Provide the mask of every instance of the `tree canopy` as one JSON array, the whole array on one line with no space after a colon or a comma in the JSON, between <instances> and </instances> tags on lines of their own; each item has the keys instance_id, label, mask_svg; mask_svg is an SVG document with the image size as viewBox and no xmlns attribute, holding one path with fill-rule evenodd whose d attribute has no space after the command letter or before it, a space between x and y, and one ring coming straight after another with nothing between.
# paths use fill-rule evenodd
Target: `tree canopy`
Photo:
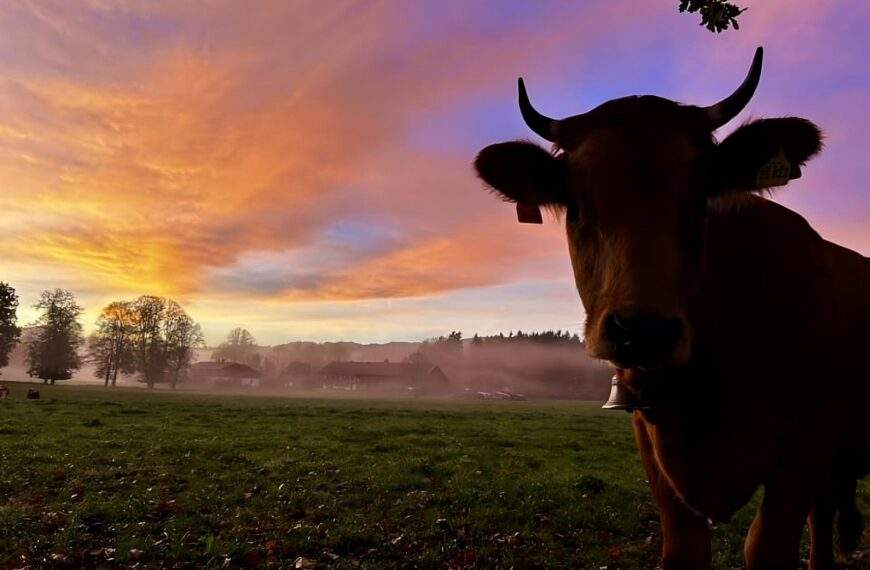
<instances>
[{"instance_id":1,"label":"tree canopy","mask_svg":"<svg viewBox=\"0 0 870 570\"><path fill-rule=\"evenodd\" d=\"M250 332L243 328L237 327L228 334L225 342L221 343L213 353L212 358L216 360L222 360L240 363L255 367L259 367L261 363L261 359L257 349L256 340Z\"/></svg>"},{"instance_id":2,"label":"tree canopy","mask_svg":"<svg viewBox=\"0 0 870 570\"><path fill-rule=\"evenodd\" d=\"M116 384L118 373L128 373L135 370L132 337L132 333L136 319L136 315L131 303L126 301L117 301L111 303L104 308L97 320L95 330L88 340L89 355L90 359L95 365L95 375L104 379L104 385Z\"/></svg>"},{"instance_id":3,"label":"tree canopy","mask_svg":"<svg viewBox=\"0 0 870 570\"><path fill-rule=\"evenodd\" d=\"M178 382L183 381L187 370L193 360L194 349L203 344L203 336L199 326L186 313L179 304L170 299L153 296L141 296L130 304L133 314L133 323L131 334L133 369L140 374L142 381L151 389L156 383L167 382L174 388Z\"/></svg>"},{"instance_id":4,"label":"tree canopy","mask_svg":"<svg viewBox=\"0 0 870 570\"><path fill-rule=\"evenodd\" d=\"M165 318L163 327L166 355L167 379L172 388L184 379L186 372L194 358L194 349L204 345L204 336L199 325L174 301L168 301L165 312Z\"/></svg>"},{"instance_id":5,"label":"tree canopy","mask_svg":"<svg viewBox=\"0 0 870 570\"><path fill-rule=\"evenodd\" d=\"M19 302L15 289L7 283L0 282L0 368L4 367L8 364L9 354L20 338L21 330L17 325L17 309Z\"/></svg>"},{"instance_id":6,"label":"tree canopy","mask_svg":"<svg viewBox=\"0 0 870 570\"><path fill-rule=\"evenodd\" d=\"M78 320L83 310L76 302L74 295L69 291L61 289L43 291L39 300L33 307L42 312L36 323L40 330L28 346L29 374L52 384L57 380L66 380L72 378L72 373L81 366L78 350L83 341L82 334L82 327Z\"/></svg>"}]
</instances>

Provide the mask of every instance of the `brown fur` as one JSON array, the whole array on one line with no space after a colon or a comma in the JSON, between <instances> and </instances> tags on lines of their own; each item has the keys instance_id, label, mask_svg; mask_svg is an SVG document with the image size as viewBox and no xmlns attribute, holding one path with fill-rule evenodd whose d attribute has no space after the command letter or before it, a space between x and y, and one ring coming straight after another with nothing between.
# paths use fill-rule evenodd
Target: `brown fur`
<instances>
[{"instance_id":1,"label":"brown fur","mask_svg":"<svg viewBox=\"0 0 870 570\"><path fill-rule=\"evenodd\" d=\"M763 485L766 494L746 539L747 568L788 568L797 563L800 536L806 521L812 523L812 568L829 568L833 562L831 534L835 509L854 515L854 481L866 473L870 435L862 421L870 394L870 259L824 240L797 214L754 193L754 173L781 149L796 175L799 167L821 148L820 132L809 120L792 118L757 121L743 126L717 146L697 109L655 98L622 98L560 124L561 154L545 167L543 149L533 155L532 170L524 170L522 155L531 151L504 144L483 150L477 164L479 175L509 199L535 204L558 204L577 213L567 219L568 242L578 290L587 313L586 338L591 352L616 364L624 384L653 409L634 413L635 434L654 497L661 510L665 568L708 568L711 556L707 518L725 521ZM623 362L604 332L607 315L641 311L682 321L682 334L671 355L644 369ZM547 173L538 187L533 171Z\"/></svg>"}]
</instances>

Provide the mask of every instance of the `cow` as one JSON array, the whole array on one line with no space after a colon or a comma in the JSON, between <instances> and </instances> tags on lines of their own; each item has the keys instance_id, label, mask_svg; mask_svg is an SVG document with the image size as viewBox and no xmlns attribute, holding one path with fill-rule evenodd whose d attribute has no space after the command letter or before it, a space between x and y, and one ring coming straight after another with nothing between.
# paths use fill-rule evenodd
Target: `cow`
<instances>
[{"instance_id":1,"label":"cow","mask_svg":"<svg viewBox=\"0 0 870 570\"><path fill-rule=\"evenodd\" d=\"M713 134L736 117L752 98L761 77L763 50L759 46L744 82L730 96L708 107L693 106L650 95L613 99L587 112L556 121L533 108L521 77L518 82L520 112L531 130L554 145L551 151L524 140L493 144L479 152L474 164L479 177L504 200L515 203L520 222L542 223L541 207L563 215L575 281L586 316L585 337L590 354L613 364L618 386L630 403L636 443L661 519L664 568L708 568L711 563L711 522L727 520L762 487L765 493L745 539L744 552L748 569L796 567L802 532L808 521L811 532L811 569L833 568L832 524L838 510L841 546L853 549L861 532L860 514L855 507L855 485L870 467L870 432L864 419L870 382L870 259L821 238L800 215L766 197L774 189L801 177L803 165L822 149L822 133L813 122L796 117L751 120L720 141Z\"/></svg>"}]
</instances>

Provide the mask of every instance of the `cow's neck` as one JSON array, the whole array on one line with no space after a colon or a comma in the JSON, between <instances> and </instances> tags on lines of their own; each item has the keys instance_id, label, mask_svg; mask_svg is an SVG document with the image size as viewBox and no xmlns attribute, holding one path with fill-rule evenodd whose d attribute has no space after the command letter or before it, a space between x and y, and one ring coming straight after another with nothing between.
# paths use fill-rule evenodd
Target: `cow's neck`
<instances>
[{"instance_id":1,"label":"cow's neck","mask_svg":"<svg viewBox=\"0 0 870 570\"><path fill-rule=\"evenodd\" d=\"M819 268L823 241L800 215L774 202L754 195L745 195L713 205L708 221L702 278L690 308L694 335L692 361L687 368L689 375L705 387L698 398L713 403L723 416L760 415L778 415L784 420L793 415L797 418L808 401L801 393L804 387L796 385L796 379L805 376L807 368L818 367L815 332L806 322L819 322L827 309L820 296L823 269Z\"/></svg>"}]
</instances>

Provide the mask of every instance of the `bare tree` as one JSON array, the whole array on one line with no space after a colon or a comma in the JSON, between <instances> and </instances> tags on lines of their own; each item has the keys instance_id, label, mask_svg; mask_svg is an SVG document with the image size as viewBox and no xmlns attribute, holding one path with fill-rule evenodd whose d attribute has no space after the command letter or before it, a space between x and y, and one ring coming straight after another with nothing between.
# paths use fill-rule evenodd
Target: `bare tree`
<instances>
[{"instance_id":1,"label":"bare tree","mask_svg":"<svg viewBox=\"0 0 870 570\"><path fill-rule=\"evenodd\" d=\"M257 350L256 341L248 330L241 328L234 328L227 336L227 340L219 345L217 349L212 353L212 358L216 360L224 360L256 366L260 366L260 356Z\"/></svg>"},{"instance_id":2,"label":"bare tree","mask_svg":"<svg viewBox=\"0 0 870 570\"><path fill-rule=\"evenodd\" d=\"M164 334L168 380L172 388L176 388L177 384L184 379L186 372L193 360L194 354L194 349L204 345L204 337L199 325L193 321L179 305L173 301L167 301L164 316Z\"/></svg>"},{"instance_id":3,"label":"bare tree","mask_svg":"<svg viewBox=\"0 0 870 570\"><path fill-rule=\"evenodd\" d=\"M42 312L36 323L40 330L28 346L29 374L52 384L57 380L65 380L72 378L72 373L81 366L78 350L83 341L81 324L77 321L83 310L76 302L72 293L62 289L56 289L52 291L43 291L39 301L33 306Z\"/></svg>"},{"instance_id":4,"label":"bare tree","mask_svg":"<svg viewBox=\"0 0 870 570\"><path fill-rule=\"evenodd\" d=\"M136 318L136 314L130 302L123 301L109 303L102 311L96 322L96 330L88 339L89 357L96 367L94 375L104 379L104 386L116 385L118 372L132 372L134 368L133 333Z\"/></svg>"},{"instance_id":5,"label":"bare tree","mask_svg":"<svg viewBox=\"0 0 870 570\"><path fill-rule=\"evenodd\" d=\"M0 281L0 368L4 367L8 365L9 354L20 339L21 330L17 325L17 308L19 303L17 294L14 288L6 283Z\"/></svg>"}]
</instances>

